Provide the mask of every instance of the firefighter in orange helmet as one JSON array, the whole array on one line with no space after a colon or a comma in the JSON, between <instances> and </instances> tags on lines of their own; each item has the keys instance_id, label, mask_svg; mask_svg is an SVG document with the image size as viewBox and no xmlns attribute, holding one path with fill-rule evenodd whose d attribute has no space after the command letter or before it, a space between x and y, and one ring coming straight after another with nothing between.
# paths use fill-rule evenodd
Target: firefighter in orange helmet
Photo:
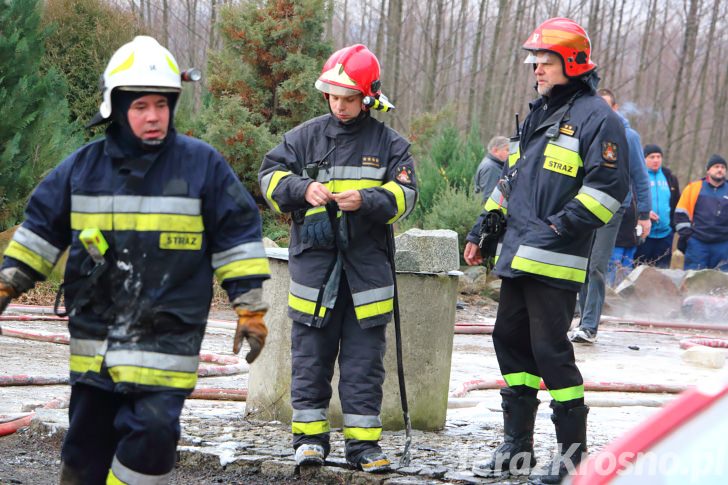
<instances>
[{"instance_id":1,"label":"firefighter in orange helmet","mask_svg":"<svg viewBox=\"0 0 728 485\"><path fill-rule=\"evenodd\" d=\"M283 142L265 156L259 174L262 193L273 211L293 214L289 252L290 289L288 314L292 320L292 428L296 462L300 465L322 465L330 450L327 411L332 393L331 380L338 353L340 374L339 391L342 407L347 463L368 472L381 472L390 469L390 462L378 444L382 429L380 417L384 376L385 328L393 313L394 284L386 243L389 226L409 214L414 206L417 196L414 162L409 152L409 143L395 131L370 116L369 106L385 111L393 107L381 93L379 60L364 46L358 43L335 52L325 64L315 86L324 94L330 113L305 122L284 135Z\"/></svg>"},{"instance_id":2,"label":"firefighter in orange helmet","mask_svg":"<svg viewBox=\"0 0 728 485\"><path fill-rule=\"evenodd\" d=\"M503 279L493 339L500 368L507 386L501 390L504 421L504 440L490 460L474 464L475 475L491 477L507 474L528 474L536 462L533 450L533 432L538 404L537 393L543 380L550 393L559 452L544 476L532 477L533 483L558 483L586 453L586 422L588 407L584 405L583 379L575 363L573 348L567 336L575 306L576 296L587 275L589 253L595 229L608 222L620 206L627 192L627 145L622 121L596 93L596 66L592 60L589 37L581 26L566 18L552 18L541 24L528 38L523 47L528 53L525 62L532 65L539 99L531 103L531 111L511 141L510 154L498 184L484 206L484 213L467 238L464 258L470 265L497 258L494 271Z\"/></svg>"}]
</instances>

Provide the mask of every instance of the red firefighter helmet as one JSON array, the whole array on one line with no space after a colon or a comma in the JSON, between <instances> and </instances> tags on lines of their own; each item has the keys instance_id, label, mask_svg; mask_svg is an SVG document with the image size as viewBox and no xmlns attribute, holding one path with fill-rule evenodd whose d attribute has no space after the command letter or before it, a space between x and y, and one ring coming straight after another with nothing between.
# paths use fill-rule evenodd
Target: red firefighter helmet
<instances>
[{"instance_id":1,"label":"red firefighter helmet","mask_svg":"<svg viewBox=\"0 0 728 485\"><path fill-rule=\"evenodd\" d=\"M323 66L322 72L315 84L316 88L323 93L344 96L361 93L362 95L377 98L381 95L380 66L376 56L365 46L360 43L341 49L333 53Z\"/></svg>"},{"instance_id":2,"label":"red firefighter helmet","mask_svg":"<svg viewBox=\"0 0 728 485\"><path fill-rule=\"evenodd\" d=\"M582 27L571 19L559 17L546 20L533 31L523 45L524 49L531 51L550 51L560 56L563 62L565 75L570 78L579 77L592 71L598 66L590 59L591 47L589 36ZM530 63L530 58L525 61Z\"/></svg>"}]
</instances>

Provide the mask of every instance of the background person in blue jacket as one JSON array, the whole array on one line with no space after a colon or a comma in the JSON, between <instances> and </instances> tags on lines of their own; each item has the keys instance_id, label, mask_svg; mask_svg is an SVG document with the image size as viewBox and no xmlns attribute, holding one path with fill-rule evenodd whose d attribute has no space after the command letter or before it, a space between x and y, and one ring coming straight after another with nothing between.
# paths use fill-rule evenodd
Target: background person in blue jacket
<instances>
[{"instance_id":1,"label":"background person in blue jacket","mask_svg":"<svg viewBox=\"0 0 728 485\"><path fill-rule=\"evenodd\" d=\"M589 261L589 271L586 282L580 290L579 299L581 314L579 325L570 335L571 342L591 344L595 342L605 296L608 264L612 253L623 216L632 203L632 192L636 195L637 200L638 218L637 223L642 232L642 237L648 237L652 225L649 216L651 205L650 191L646 168L643 162L641 143L639 134L631 128L627 119L620 114L614 93L610 90L603 88L597 92L619 116L624 126L628 145L628 162L631 188L620 208L608 223L596 230Z\"/></svg>"},{"instance_id":2,"label":"background person in blue jacket","mask_svg":"<svg viewBox=\"0 0 728 485\"><path fill-rule=\"evenodd\" d=\"M64 281L66 311L69 315L71 390L68 431L62 447L61 484L70 485L109 483L167 483L175 463L182 405L196 385L199 354L211 302L213 273L225 289L239 317L233 348L237 354L245 337L252 348L247 358L251 363L263 347L267 331L262 319L268 307L262 300L262 281L270 276L262 242L260 219L256 204L219 153L203 142L174 132L173 114L181 89L181 73L174 56L151 37L140 36L115 51L103 75L103 102L92 124L109 123L105 137L84 146L67 158L38 185L27 206L25 219L8 245L0 274L0 313L11 300L47 277L64 249L69 248Z\"/></svg>"},{"instance_id":3,"label":"background person in blue jacket","mask_svg":"<svg viewBox=\"0 0 728 485\"><path fill-rule=\"evenodd\" d=\"M504 421L504 441L490 460L474 464L473 471L476 475L490 477L511 473L528 474L536 462L533 451L533 433L538 403L537 394L542 378L551 395L552 420L555 424L558 452L545 474L532 477L533 483L558 483L585 456L587 448L586 430L588 407L584 405L583 379L575 363L573 347L567 335L574 312L577 293L586 278L594 230L607 223L620 208L628 187L627 144L622 120L596 94L596 66L592 61L589 37L583 28L570 19L552 18L541 24L522 46L529 52L525 62L533 66L538 99L534 101L517 139L512 138L511 151L501 179L485 205L485 211L468 237L464 255L467 264L478 264L485 258L497 257L495 271L502 279L493 340L500 368L507 386L501 390ZM484 255L478 247L479 231L483 236L483 247L493 252ZM494 248L492 242L502 236L502 243Z\"/></svg>"},{"instance_id":4,"label":"background person in blue jacket","mask_svg":"<svg viewBox=\"0 0 728 485\"><path fill-rule=\"evenodd\" d=\"M661 268L668 268L670 264L674 234L674 214L680 195L679 183L677 179L668 168L663 165L663 153L660 146L653 144L646 144L643 151L648 174L652 199L652 208L650 215L652 226L649 236L637 248L635 255L635 264L651 264Z\"/></svg>"}]
</instances>

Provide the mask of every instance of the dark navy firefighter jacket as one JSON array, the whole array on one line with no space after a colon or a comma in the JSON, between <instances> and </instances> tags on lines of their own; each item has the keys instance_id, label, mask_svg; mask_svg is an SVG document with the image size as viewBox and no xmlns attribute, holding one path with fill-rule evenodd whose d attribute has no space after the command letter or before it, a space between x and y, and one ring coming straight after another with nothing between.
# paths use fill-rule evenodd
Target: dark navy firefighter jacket
<instances>
[{"instance_id":1,"label":"dark navy firefighter jacket","mask_svg":"<svg viewBox=\"0 0 728 485\"><path fill-rule=\"evenodd\" d=\"M193 390L197 378L198 356L212 296L213 273L232 299L254 287L258 287L270 274L261 238L260 218L255 203L220 154L207 144L170 130L164 147L151 163L124 159L112 138L94 141L77 150L48 175L35 190L26 209L26 219L18 229L5 254L4 266L21 266L39 280L47 277L64 249L69 248L65 274L65 304L69 312L71 383L83 382L111 390ZM79 233L86 228L99 229L110 246L104 268L94 285L85 284L94 266L79 239Z\"/></svg>"},{"instance_id":2,"label":"dark navy firefighter jacket","mask_svg":"<svg viewBox=\"0 0 728 485\"><path fill-rule=\"evenodd\" d=\"M305 200L305 190L314 181L303 168L308 162L322 161L315 180L323 184L334 194L352 189L360 190L362 198L361 209L338 216L347 227L349 246L343 251L334 244L316 249L303 242L301 234L302 221L293 220L289 253L290 290L288 314L294 321L321 328L334 307L340 276L345 273L352 295L356 316L361 326L365 328L386 324L390 320L393 308L394 288L386 241L389 225L409 214L413 208L417 197L414 162L409 152L409 143L393 130L364 112L353 124L343 124L332 115L324 115L305 122L284 135L283 142L266 154L259 173L262 194L275 212L306 210L306 218L326 209L320 207L312 208ZM314 317L318 303L318 315Z\"/></svg>"},{"instance_id":3,"label":"dark navy firefighter jacket","mask_svg":"<svg viewBox=\"0 0 728 485\"><path fill-rule=\"evenodd\" d=\"M531 276L555 287L577 290L585 280L594 230L607 223L619 208L628 191L628 151L623 124L616 113L584 83L575 79L568 86L555 86L551 99L542 97L531 104L531 112L524 122L520 138L512 139L509 158L502 174L511 180L511 193L507 200L497 185L484 206L485 211L499 208L506 213L507 227L498 250L495 273L503 277ZM466 240L477 244L481 216ZM567 109L568 103L573 97L573 104Z\"/></svg>"}]
</instances>

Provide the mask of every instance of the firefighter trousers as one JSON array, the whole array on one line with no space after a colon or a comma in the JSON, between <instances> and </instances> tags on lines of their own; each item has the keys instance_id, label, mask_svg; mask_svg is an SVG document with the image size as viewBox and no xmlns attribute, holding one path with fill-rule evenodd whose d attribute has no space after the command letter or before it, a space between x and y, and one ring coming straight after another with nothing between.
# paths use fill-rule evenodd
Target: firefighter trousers
<instances>
[{"instance_id":1,"label":"firefighter trousers","mask_svg":"<svg viewBox=\"0 0 728 485\"><path fill-rule=\"evenodd\" d=\"M328 322L321 328L314 328L294 321L292 327L292 373L291 392L293 412L292 425L294 449L305 443L323 445L326 454L330 453L329 436L330 429L327 414L332 392L331 382L337 355L340 375L338 388L343 414L346 457L350 462L357 462L364 453L379 449L378 442L382 431L380 416L383 393L382 388L385 376L384 361L386 346L385 334L386 324L364 329L358 323L346 277L342 275L336 303Z\"/></svg>"},{"instance_id":2,"label":"firefighter trousers","mask_svg":"<svg viewBox=\"0 0 728 485\"><path fill-rule=\"evenodd\" d=\"M554 400L568 407L583 405L583 379L575 363L573 347L567 336L575 307L576 291L557 288L531 277L502 278L499 303L493 335L493 340L499 367L508 386L520 393L536 395L542 378Z\"/></svg>"},{"instance_id":3,"label":"firefighter trousers","mask_svg":"<svg viewBox=\"0 0 728 485\"><path fill-rule=\"evenodd\" d=\"M145 483L165 483L172 471L176 460L176 448L180 435L179 418L186 395L178 392L114 393L84 384L74 384L72 388L69 411L69 428L64 441L61 455L63 463L62 483L83 484L122 483L126 484Z\"/></svg>"}]
</instances>

